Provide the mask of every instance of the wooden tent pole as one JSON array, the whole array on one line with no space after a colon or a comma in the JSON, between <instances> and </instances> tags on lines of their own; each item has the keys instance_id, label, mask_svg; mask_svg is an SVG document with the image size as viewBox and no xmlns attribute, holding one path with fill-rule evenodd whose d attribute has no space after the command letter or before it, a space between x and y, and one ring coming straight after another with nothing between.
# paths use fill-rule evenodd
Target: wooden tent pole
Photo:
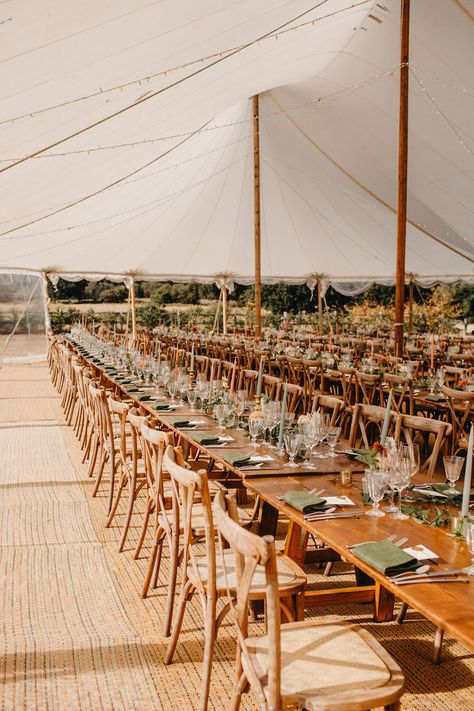
<instances>
[{"instance_id":1,"label":"wooden tent pole","mask_svg":"<svg viewBox=\"0 0 474 711\"><path fill-rule=\"evenodd\" d=\"M221 288L222 296L223 321L223 336L227 335L227 291L225 283Z\"/></svg>"},{"instance_id":2,"label":"wooden tent pole","mask_svg":"<svg viewBox=\"0 0 474 711\"><path fill-rule=\"evenodd\" d=\"M414 281L413 277L410 277L409 288L409 314L408 329L409 333L413 333L413 314L414 292Z\"/></svg>"},{"instance_id":3,"label":"wooden tent pole","mask_svg":"<svg viewBox=\"0 0 474 711\"><path fill-rule=\"evenodd\" d=\"M321 279L318 275L317 281L318 297L318 326L319 336L323 335L323 307L322 286Z\"/></svg>"},{"instance_id":4,"label":"wooden tent pole","mask_svg":"<svg viewBox=\"0 0 474 711\"><path fill-rule=\"evenodd\" d=\"M396 286L394 337L395 335L395 355L401 357L403 353L404 312L405 292L406 226L407 222L407 180L408 158L408 121L409 87L409 39L410 17L410 0L401 0L400 74L399 128L398 166L397 232Z\"/></svg>"},{"instance_id":5,"label":"wooden tent pole","mask_svg":"<svg viewBox=\"0 0 474 711\"><path fill-rule=\"evenodd\" d=\"M260 209L261 205L260 188L260 157L259 124L259 98L257 94L252 98L253 114L253 136L254 158L254 238L255 260L255 339L261 338L261 218Z\"/></svg>"},{"instance_id":6,"label":"wooden tent pole","mask_svg":"<svg viewBox=\"0 0 474 711\"><path fill-rule=\"evenodd\" d=\"M133 277L130 289L131 299L131 309L132 331L132 343L136 344L137 335L136 320L136 310L135 287L135 280Z\"/></svg>"}]
</instances>

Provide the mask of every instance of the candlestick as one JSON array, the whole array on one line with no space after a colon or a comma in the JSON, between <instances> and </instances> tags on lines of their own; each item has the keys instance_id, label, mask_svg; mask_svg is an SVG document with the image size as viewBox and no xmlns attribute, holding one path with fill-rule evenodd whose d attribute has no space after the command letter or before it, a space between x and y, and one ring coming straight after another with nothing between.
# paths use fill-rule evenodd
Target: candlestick
<instances>
[{"instance_id":1,"label":"candlestick","mask_svg":"<svg viewBox=\"0 0 474 711\"><path fill-rule=\"evenodd\" d=\"M461 513L463 517L467 516L469 511L470 495L472 475L473 448L474 444L474 431L472 423L471 425L468 444L466 464L464 479L464 483L462 500Z\"/></svg>"},{"instance_id":2,"label":"candlestick","mask_svg":"<svg viewBox=\"0 0 474 711\"><path fill-rule=\"evenodd\" d=\"M390 391L388 398L385 412L383 425L380 442L384 447L388 431L392 399L392 392Z\"/></svg>"},{"instance_id":3,"label":"candlestick","mask_svg":"<svg viewBox=\"0 0 474 711\"><path fill-rule=\"evenodd\" d=\"M278 448L282 450L284 446L283 442L284 438L284 432L286 412L287 398L287 383L285 383L284 392L281 409L281 414L280 423L278 444Z\"/></svg>"},{"instance_id":4,"label":"candlestick","mask_svg":"<svg viewBox=\"0 0 474 711\"><path fill-rule=\"evenodd\" d=\"M434 363L435 351L434 334L431 334L431 359L430 364L431 370L434 370Z\"/></svg>"},{"instance_id":5,"label":"candlestick","mask_svg":"<svg viewBox=\"0 0 474 711\"><path fill-rule=\"evenodd\" d=\"M231 381L230 390L230 394L233 395L234 393L235 379L237 366L237 362L235 359L234 363Z\"/></svg>"},{"instance_id":6,"label":"candlestick","mask_svg":"<svg viewBox=\"0 0 474 711\"><path fill-rule=\"evenodd\" d=\"M194 371L194 342L192 345L191 351L191 355L190 370L193 371Z\"/></svg>"},{"instance_id":7,"label":"candlestick","mask_svg":"<svg viewBox=\"0 0 474 711\"><path fill-rule=\"evenodd\" d=\"M264 358L263 354L260 358L259 369L258 374L257 387L256 394L257 396L261 396L262 385L263 369L264 362Z\"/></svg>"}]
</instances>

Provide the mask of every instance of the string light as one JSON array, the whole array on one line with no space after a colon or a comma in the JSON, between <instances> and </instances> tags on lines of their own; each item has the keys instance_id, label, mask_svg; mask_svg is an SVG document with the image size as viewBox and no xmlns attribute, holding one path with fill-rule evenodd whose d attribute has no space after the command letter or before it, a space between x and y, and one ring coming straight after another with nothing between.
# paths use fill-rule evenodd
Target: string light
<instances>
[{"instance_id":1,"label":"string light","mask_svg":"<svg viewBox=\"0 0 474 711\"><path fill-rule=\"evenodd\" d=\"M98 146L68 151L49 153L43 153L32 158L38 159L70 156L123 148L128 148L183 138L191 135L191 132L186 132L160 137L104 146ZM314 104L320 105L325 104L351 92L359 89L364 88L377 81L396 74L402 65L395 65L383 73L379 73L362 82L359 81L325 96L313 98L307 102L285 109L286 113L290 113L314 106ZM203 134L226 128L230 128L251 123L253 118L205 127L194 134ZM265 121L282 115L283 111L274 111L265 115ZM6 158L0 159L0 163L16 161L19 158Z\"/></svg>"},{"instance_id":2,"label":"string light","mask_svg":"<svg viewBox=\"0 0 474 711\"><path fill-rule=\"evenodd\" d=\"M446 115L441 109L425 85L411 67L410 69L411 74L420 87L423 93L427 96L435 110L437 115L441 116L448 125L463 147L472 157L473 151L465 140Z\"/></svg>"},{"instance_id":3,"label":"string light","mask_svg":"<svg viewBox=\"0 0 474 711\"><path fill-rule=\"evenodd\" d=\"M271 33L253 42L222 50L199 58L149 75L107 88L99 88L87 94L20 115L1 120L0 125L12 124L24 119L32 118L36 116L99 96L118 91L122 91L126 88L142 84L142 82L148 83L160 77L165 77L170 74L216 58L224 58L228 55L237 53L253 45L260 45L260 41L264 40L298 30L309 25L313 26L317 23L357 8L372 1L370 0L361 0L361 1L313 20L304 22L289 28L280 30L276 33Z\"/></svg>"}]
</instances>

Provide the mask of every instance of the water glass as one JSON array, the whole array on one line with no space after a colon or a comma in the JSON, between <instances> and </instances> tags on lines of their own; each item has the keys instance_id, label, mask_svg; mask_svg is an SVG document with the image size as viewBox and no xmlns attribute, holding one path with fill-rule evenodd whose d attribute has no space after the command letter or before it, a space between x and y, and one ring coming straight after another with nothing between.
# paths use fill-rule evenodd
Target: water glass
<instances>
[{"instance_id":1,"label":"water glass","mask_svg":"<svg viewBox=\"0 0 474 711\"><path fill-rule=\"evenodd\" d=\"M302 441L302 436L298 433L293 431L285 432L284 439L286 451L289 457L289 461L288 466L294 468L300 466L294 461Z\"/></svg>"},{"instance_id":2,"label":"water glass","mask_svg":"<svg viewBox=\"0 0 474 711\"><path fill-rule=\"evenodd\" d=\"M464 457L454 456L444 456L443 461L445 470L446 478L450 485L450 486L446 491L446 493L455 494L459 493L454 486L455 482L459 479L463 465L464 461Z\"/></svg>"},{"instance_id":3,"label":"water glass","mask_svg":"<svg viewBox=\"0 0 474 711\"><path fill-rule=\"evenodd\" d=\"M333 458L337 456L334 450L339 440L341 432L341 427L330 427L327 432L326 438L331 451L330 452L329 457Z\"/></svg>"},{"instance_id":4,"label":"water glass","mask_svg":"<svg viewBox=\"0 0 474 711\"><path fill-rule=\"evenodd\" d=\"M261 433L263 429L263 417L257 417L250 415L248 422L249 428L249 432L252 444L254 447L258 447L257 440L258 437Z\"/></svg>"},{"instance_id":5,"label":"water glass","mask_svg":"<svg viewBox=\"0 0 474 711\"><path fill-rule=\"evenodd\" d=\"M388 480L387 474L385 472L373 471L369 471L367 474L367 482L369 495L373 502L373 508L365 514L374 517L382 517L386 514L380 509L380 502L383 498L386 491Z\"/></svg>"}]
</instances>

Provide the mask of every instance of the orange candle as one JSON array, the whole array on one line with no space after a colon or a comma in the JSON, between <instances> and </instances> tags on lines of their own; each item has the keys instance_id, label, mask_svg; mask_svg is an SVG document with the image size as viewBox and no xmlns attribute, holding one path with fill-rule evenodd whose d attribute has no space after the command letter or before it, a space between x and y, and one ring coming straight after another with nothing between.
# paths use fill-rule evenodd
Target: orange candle
<instances>
[{"instance_id":1,"label":"orange candle","mask_svg":"<svg viewBox=\"0 0 474 711\"><path fill-rule=\"evenodd\" d=\"M237 364L237 362L235 359L234 363L231 381L230 388L230 394L233 395L234 391L235 380Z\"/></svg>"}]
</instances>

